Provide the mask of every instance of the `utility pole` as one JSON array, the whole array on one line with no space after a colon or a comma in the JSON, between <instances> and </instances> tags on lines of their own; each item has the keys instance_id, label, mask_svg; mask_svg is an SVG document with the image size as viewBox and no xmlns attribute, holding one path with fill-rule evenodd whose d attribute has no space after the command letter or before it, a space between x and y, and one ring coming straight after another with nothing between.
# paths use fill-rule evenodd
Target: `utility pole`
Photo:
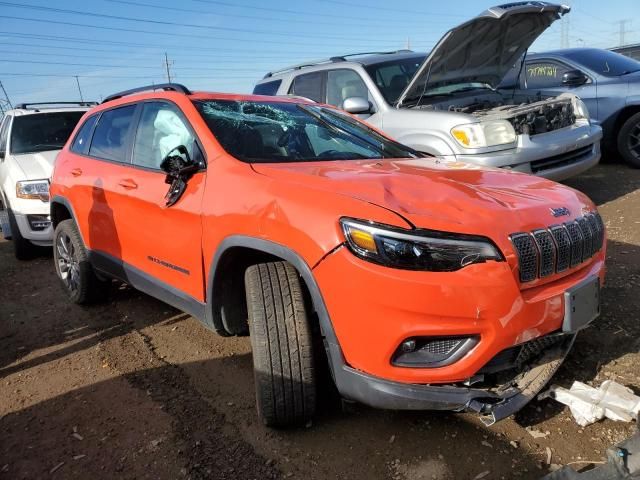
<instances>
[{"instance_id":1,"label":"utility pole","mask_svg":"<svg viewBox=\"0 0 640 480\"><path fill-rule=\"evenodd\" d=\"M168 56L166 52L165 52L164 56L165 58L164 65L166 69L166 74L168 83L171 83L171 76L170 67L173 63L173 61L170 62L168 59Z\"/></svg>"},{"instance_id":2,"label":"utility pole","mask_svg":"<svg viewBox=\"0 0 640 480\"><path fill-rule=\"evenodd\" d=\"M75 77L77 85L78 90L79 92L81 103L84 103L83 96L79 80L79 76L76 75Z\"/></svg>"},{"instance_id":3,"label":"utility pole","mask_svg":"<svg viewBox=\"0 0 640 480\"><path fill-rule=\"evenodd\" d=\"M407 37L406 48L406 50L411 50L411 48L410 37Z\"/></svg>"},{"instance_id":4,"label":"utility pole","mask_svg":"<svg viewBox=\"0 0 640 480\"><path fill-rule=\"evenodd\" d=\"M626 45L626 33L628 33L631 31L626 29L626 25L631 23L631 19L625 19L617 22L619 25L619 46L623 46Z\"/></svg>"},{"instance_id":5,"label":"utility pole","mask_svg":"<svg viewBox=\"0 0 640 480\"><path fill-rule=\"evenodd\" d=\"M3 114L6 109L7 105L9 109L13 108L8 95L2 82L0 80L0 89L2 90L4 97L4 99L0 98L0 109Z\"/></svg>"}]
</instances>

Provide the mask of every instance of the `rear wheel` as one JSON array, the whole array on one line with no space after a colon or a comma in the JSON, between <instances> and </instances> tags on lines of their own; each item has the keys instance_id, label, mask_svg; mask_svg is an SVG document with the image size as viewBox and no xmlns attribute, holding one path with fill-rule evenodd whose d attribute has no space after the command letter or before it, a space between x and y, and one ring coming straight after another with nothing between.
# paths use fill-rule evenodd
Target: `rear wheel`
<instances>
[{"instance_id":1,"label":"rear wheel","mask_svg":"<svg viewBox=\"0 0 640 480\"><path fill-rule=\"evenodd\" d=\"M635 168L640 168L640 113L636 113L625 122L620 130L618 137L618 150L628 164Z\"/></svg>"},{"instance_id":2,"label":"rear wheel","mask_svg":"<svg viewBox=\"0 0 640 480\"><path fill-rule=\"evenodd\" d=\"M35 258L38 249L35 245L21 235L16 219L12 211L8 208L7 213L15 255L18 260L29 260Z\"/></svg>"},{"instance_id":3,"label":"rear wheel","mask_svg":"<svg viewBox=\"0 0 640 480\"><path fill-rule=\"evenodd\" d=\"M258 413L266 425L276 427L303 425L310 421L315 412L316 402L316 375L314 367L312 336L304 300L301 282L295 267L286 262L269 262L248 267L245 276L245 282L251 343L252 347Z\"/></svg>"},{"instance_id":4,"label":"rear wheel","mask_svg":"<svg viewBox=\"0 0 640 480\"><path fill-rule=\"evenodd\" d=\"M79 304L89 304L104 299L108 291L109 282L97 277L89 260L88 254L74 220L63 220L57 226L54 233L54 261L57 274L66 293L73 302Z\"/></svg>"}]
</instances>

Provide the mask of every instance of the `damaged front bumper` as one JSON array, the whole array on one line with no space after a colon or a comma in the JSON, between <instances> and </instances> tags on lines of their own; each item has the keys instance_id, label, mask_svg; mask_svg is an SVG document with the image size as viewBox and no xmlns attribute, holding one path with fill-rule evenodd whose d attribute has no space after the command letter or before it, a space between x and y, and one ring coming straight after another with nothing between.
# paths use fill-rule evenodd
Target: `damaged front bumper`
<instances>
[{"instance_id":1,"label":"damaged front bumper","mask_svg":"<svg viewBox=\"0 0 640 480\"><path fill-rule=\"evenodd\" d=\"M409 384L390 381L369 375L342 364L332 371L338 389L343 397L375 408L399 410L440 410L477 412L484 424L489 425L508 417L520 410L542 390L563 362L575 340L575 334L556 335L560 340L542 353L507 382L497 385L480 388L468 387L463 384L443 385L431 385ZM330 349L338 347L329 345Z\"/></svg>"}]
</instances>

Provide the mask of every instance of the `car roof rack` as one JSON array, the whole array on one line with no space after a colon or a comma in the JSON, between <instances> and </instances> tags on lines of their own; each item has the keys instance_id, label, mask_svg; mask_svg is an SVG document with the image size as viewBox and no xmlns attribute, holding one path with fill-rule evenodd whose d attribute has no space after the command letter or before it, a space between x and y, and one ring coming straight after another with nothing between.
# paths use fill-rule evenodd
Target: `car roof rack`
<instances>
[{"instance_id":1,"label":"car roof rack","mask_svg":"<svg viewBox=\"0 0 640 480\"><path fill-rule=\"evenodd\" d=\"M188 88L181 84L175 83L164 83L162 84L156 84L138 87L133 89L122 91L108 96L100 103L104 103L120 98L137 93L148 91L162 90L167 91L172 91L180 93L187 95L191 95L192 93Z\"/></svg>"},{"instance_id":2,"label":"car roof rack","mask_svg":"<svg viewBox=\"0 0 640 480\"><path fill-rule=\"evenodd\" d=\"M57 105L61 106L68 105L72 105L84 107L93 106L97 105L97 102L87 102L83 101L79 102L67 101L62 101L58 102L42 102L22 103L14 105L14 109L31 109L35 106L43 106ZM51 108L56 108L54 107L48 107Z\"/></svg>"},{"instance_id":3,"label":"car roof rack","mask_svg":"<svg viewBox=\"0 0 640 480\"><path fill-rule=\"evenodd\" d=\"M334 63L347 61L348 58L357 56L370 55L386 55L400 53L413 53L413 51L408 49L399 49L401 50L388 51L361 52L338 56L334 56L326 59L322 59L313 61L309 61L302 63L285 67L281 69L268 72L263 78L265 79L274 76L272 75L283 73L289 71L298 70L307 67L314 66L326 63Z\"/></svg>"}]
</instances>

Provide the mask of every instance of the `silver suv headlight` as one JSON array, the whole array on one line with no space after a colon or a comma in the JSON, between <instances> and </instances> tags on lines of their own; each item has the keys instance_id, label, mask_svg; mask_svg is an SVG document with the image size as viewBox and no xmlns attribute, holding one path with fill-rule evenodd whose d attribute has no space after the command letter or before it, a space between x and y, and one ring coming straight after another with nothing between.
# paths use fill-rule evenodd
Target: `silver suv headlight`
<instances>
[{"instance_id":1,"label":"silver suv headlight","mask_svg":"<svg viewBox=\"0 0 640 480\"><path fill-rule=\"evenodd\" d=\"M340 222L350 250L357 256L366 260L389 267L412 270L421 270L437 272L449 272L458 270L468 265L485 262L489 260L502 261L503 257L495 245L488 238L477 236L458 234L429 230L409 230L343 217Z\"/></svg>"},{"instance_id":2,"label":"silver suv headlight","mask_svg":"<svg viewBox=\"0 0 640 480\"><path fill-rule=\"evenodd\" d=\"M573 101L574 114L577 119L590 120L590 115L588 109L585 103L580 99L576 97Z\"/></svg>"},{"instance_id":3,"label":"silver suv headlight","mask_svg":"<svg viewBox=\"0 0 640 480\"><path fill-rule=\"evenodd\" d=\"M465 148L479 148L510 144L516 142L517 136L512 124L506 120L493 120L485 122L460 125L455 127L451 130L451 134L460 145Z\"/></svg>"},{"instance_id":4,"label":"silver suv headlight","mask_svg":"<svg viewBox=\"0 0 640 480\"><path fill-rule=\"evenodd\" d=\"M17 181L16 186L16 194L17 198L26 199L38 199L44 202L49 202L49 179L40 179L38 180Z\"/></svg>"}]
</instances>

